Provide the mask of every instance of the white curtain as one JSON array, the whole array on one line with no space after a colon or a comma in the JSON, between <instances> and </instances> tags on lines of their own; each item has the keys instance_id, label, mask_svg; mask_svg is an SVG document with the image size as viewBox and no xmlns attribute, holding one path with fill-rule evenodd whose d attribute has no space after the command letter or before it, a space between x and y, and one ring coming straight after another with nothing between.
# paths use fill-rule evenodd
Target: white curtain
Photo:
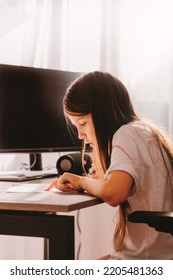
<instances>
[{"instance_id":1,"label":"white curtain","mask_svg":"<svg viewBox=\"0 0 173 280\"><path fill-rule=\"evenodd\" d=\"M173 16L172 18L173 2L170 0L117 0L118 1L110 0L106 1L102 0L102 24L101 57L100 61L101 69L113 72L117 76L125 83L139 112L146 118L168 130L171 138L173 134L173 82L172 78L173 62Z\"/></svg>"},{"instance_id":2,"label":"white curtain","mask_svg":"<svg viewBox=\"0 0 173 280\"><path fill-rule=\"evenodd\" d=\"M74 0L0 0L0 63L20 65L85 72L99 69L105 71L109 71L118 77L126 85L139 112L146 118L167 129L170 136L173 140L173 82L172 78L173 62L173 19L172 15L173 5L172 0ZM17 155L0 156L0 169L14 168L18 167L21 160ZM112 229L108 225L107 219L105 218L108 227L106 234L111 240ZM97 240L101 244L106 232ZM80 257L85 258L84 248ZM108 216L113 214L106 208ZM94 256L99 257L97 250ZM94 253L88 252L88 257ZM101 247L99 253L103 253Z\"/></svg>"}]
</instances>

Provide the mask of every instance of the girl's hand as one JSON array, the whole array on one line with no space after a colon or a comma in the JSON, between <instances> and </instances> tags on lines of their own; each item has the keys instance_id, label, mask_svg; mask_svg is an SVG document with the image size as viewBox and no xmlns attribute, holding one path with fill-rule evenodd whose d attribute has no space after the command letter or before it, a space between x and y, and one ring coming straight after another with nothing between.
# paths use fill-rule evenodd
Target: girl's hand
<instances>
[{"instance_id":1,"label":"girl's hand","mask_svg":"<svg viewBox=\"0 0 173 280\"><path fill-rule=\"evenodd\" d=\"M65 173L58 179L53 181L50 186L45 189L45 191L48 191L52 189L52 188L56 188L60 190L65 192L66 191L81 191L82 189L79 185L79 180L81 176L80 176L73 174L69 173Z\"/></svg>"}]
</instances>

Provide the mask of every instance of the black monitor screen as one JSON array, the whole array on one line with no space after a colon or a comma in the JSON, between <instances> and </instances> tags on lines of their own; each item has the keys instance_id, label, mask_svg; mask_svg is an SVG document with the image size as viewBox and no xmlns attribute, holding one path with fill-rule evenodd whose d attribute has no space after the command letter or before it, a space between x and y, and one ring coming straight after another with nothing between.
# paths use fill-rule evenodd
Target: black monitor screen
<instances>
[{"instance_id":1,"label":"black monitor screen","mask_svg":"<svg viewBox=\"0 0 173 280\"><path fill-rule=\"evenodd\" d=\"M77 135L72 137L68 131L62 108L62 100L67 87L78 75L77 73L55 70L34 68L21 66L4 65L0 65L0 152L43 152L81 150L81 141L78 140Z\"/></svg>"}]
</instances>

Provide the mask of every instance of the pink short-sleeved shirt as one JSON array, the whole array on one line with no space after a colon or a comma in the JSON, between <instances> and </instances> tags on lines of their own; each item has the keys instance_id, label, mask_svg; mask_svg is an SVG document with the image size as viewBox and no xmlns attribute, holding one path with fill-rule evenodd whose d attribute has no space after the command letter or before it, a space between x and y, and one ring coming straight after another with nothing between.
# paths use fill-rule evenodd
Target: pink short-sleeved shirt
<instances>
[{"instance_id":1,"label":"pink short-sleeved shirt","mask_svg":"<svg viewBox=\"0 0 173 280\"><path fill-rule=\"evenodd\" d=\"M136 121L122 126L113 136L112 146L111 163L106 173L105 177L107 177L109 173L115 170L120 170L128 172L134 178L134 184L132 192L127 200L126 215L134 211L140 210L145 211L173 211L173 170L169 159L165 151L162 149L163 157L162 155L158 143L151 134L150 130L145 123L141 121ZM171 234L159 232L145 224L127 222L126 227L126 235L120 252L113 252L112 258L117 259L173 259L173 238ZM164 160L166 161L167 166L170 176L170 178L165 167Z\"/></svg>"}]
</instances>

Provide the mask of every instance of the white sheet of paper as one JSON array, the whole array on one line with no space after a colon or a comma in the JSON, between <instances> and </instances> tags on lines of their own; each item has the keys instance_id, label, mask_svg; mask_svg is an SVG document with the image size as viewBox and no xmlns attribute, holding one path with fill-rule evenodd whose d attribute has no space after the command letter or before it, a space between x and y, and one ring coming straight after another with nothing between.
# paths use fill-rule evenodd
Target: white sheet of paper
<instances>
[{"instance_id":1,"label":"white sheet of paper","mask_svg":"<svg viewBox=\"0 0 173 280\"><path fill-rule=\"evenodd\" d=\"M19 184L21 185L16 185L8 188L6 191L6 192L15 193L20 193L37 192L44 192L44 189L49 186L48 185L36 184ZM60 191L58 190L54 188L49 191L58 192Z\"/></svg>"}]
</instances>

